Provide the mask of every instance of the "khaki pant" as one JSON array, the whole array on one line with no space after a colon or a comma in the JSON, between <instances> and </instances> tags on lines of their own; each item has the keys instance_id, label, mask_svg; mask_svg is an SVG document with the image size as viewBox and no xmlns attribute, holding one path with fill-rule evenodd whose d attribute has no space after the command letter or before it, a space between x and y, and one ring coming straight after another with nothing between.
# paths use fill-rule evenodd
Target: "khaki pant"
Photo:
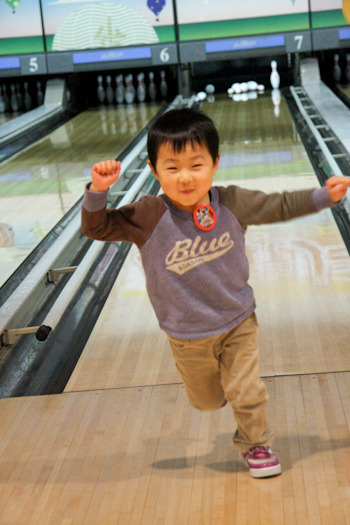
<instances>
[{"instance_id":1,"label":"khaki pant","mask_svg":"<svg viewBox=\"0 0 350 525\"><path fill-rule=\"evenodd\" d=\"M233 440L238 449L245 453L250 447L257 445L267 446L271 445L274 437L269 428L267 417L267 408L268 396L264 382L260 379L259 360L259 350L256 339L258 328L255 312L238 326L226 333L215 337L198 340L178 340L168 335L177 367L181 375L191 404L199 410L214 410L220 408L226 400L232 405L237 427Z\"/></svg>"}]
</instances>

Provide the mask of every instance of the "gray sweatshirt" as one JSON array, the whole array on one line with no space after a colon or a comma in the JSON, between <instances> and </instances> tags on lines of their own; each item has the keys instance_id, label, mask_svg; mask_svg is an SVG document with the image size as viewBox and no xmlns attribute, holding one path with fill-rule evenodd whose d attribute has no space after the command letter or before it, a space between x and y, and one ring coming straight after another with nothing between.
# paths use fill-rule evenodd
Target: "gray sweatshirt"
<instances>
[{"instance_id":1,"label":"gray sweatshirt","mask_svg":"<svg viewBox=\"0 0 350 525\"><path fill-rule=\"evenodd\" d=\"M215 211L217 219L215 227L209 231L200 230L195 224L192 214L175 208L166 195L144 197L138 202L116 209L106 209L106 193L91 192L86 188L82 209L82 230L85 235L94 239L108 241L129 241L135 243L139 248L146 277L147 290L161 328L173 337L180 339L200 339L214 336L227 332L239 324L255 310L254 292L248 283L249 267L245 249L245 231L248 226L289 220L333 206L326 188L270 194L243 189L237 186L224 187L212 187L210 191L211 205Z\"/></svg>"}]
</instances>

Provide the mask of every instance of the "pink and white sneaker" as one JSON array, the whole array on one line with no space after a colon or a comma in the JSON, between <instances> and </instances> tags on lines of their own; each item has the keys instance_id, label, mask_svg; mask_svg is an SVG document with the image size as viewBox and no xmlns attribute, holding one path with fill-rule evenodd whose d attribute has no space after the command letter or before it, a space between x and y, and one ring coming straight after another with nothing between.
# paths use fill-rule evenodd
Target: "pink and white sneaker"
<instances>
[{"instance_id":1,"label":"pink and white sneaker","mask_svg":"<svg viewBox=\"0 0 350 525\"><path fill-rule=\"evenodd\" d=\"M281 466L277 457L273 452L270 447L260 446L253 446L246 452L242 454L246 464L252 477L256 478L260 478L274 476L280 474L282 471Z\"/></svg>"}]
</instances>

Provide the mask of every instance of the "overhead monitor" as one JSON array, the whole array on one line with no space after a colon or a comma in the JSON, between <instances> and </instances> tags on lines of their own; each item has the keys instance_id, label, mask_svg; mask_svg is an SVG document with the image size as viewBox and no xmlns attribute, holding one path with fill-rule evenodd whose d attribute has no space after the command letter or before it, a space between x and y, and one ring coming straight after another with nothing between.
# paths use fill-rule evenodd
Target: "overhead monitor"
<instances>
[{"instance_id":1,"label":"overhead monitor","mask_svg":"<svg viewBox=\"0 0 350 525\"><path fill-rule=\"evenodd\" d=\"M18 55L44 52L44 46L43 33L39 0L0 0L0 55Z\"/></svg>"},{"instance_id":2,"label":"overhead monitor","mask_svg":"<svg viewBox=\"0 0 350 525\"><path fill-rule=\"evenodd\" d=\"M313 35L313 46L315 50L336 49L340 47L348 48L350 45L350 0L310 0L311 18L311 24Z\"/></svg>"},{"instance_id":3,"label":"overhead monitor","mask_svg":"<svg viewBox=\"0 0 350 525\"><path fill-rule=\"evenodd\" d=\"M48 71L53 73L95 70L150 66L162 64L169 64L178 62L175 33L173 0L110 0L106 1L66 0L42 0L42 10L46 43Z\"/></svg>"},{"instance_id":4,"label":"overhead monitor","mask_svg":"<svg viewBox=\"0 0 350 525\"><path fill-rule=\"evenodd\" d=\"M311 43L308 0L251 0L243 2L228 0L176 0L177 14L179 27L180 55L181 61L188 62L260 55L268 53L274 54L278 53L311 51Z\"/></svg>"},{"instance_id":5,"label":"overhead monitor","mask_svg":"<svg viewBox=\"0 0 350 525\"><path fill-rule=\"evenodd\" d=\"M350 0L310 0L311 18L311 24L314 29L333 27L337 27L347 25L350 23Z\"/></svg>"},{"instance_id":6,"label":"overhead monitor","mask_svg":"<svg viewBox=\"0 0 350 525\"><path fill-rule=\"evenodd\" d=\"M271 0L267 1L259 0L252 0L241 2L230 0L190 0L176 0L179 29L179 39L182 41L224 38L238 36L274 33L283 33L287 31L297 31L309 29L309 9L308 0Z\"/></svg>"},{"instance_id":7,"label":"overhead monitor","mask_svg":"<svg viewBox=\"0 0 350 525\"><path fill-rule=\"evenodd\" d=\"M155 44L175 41L174 17L172 0L112 0L98 2L81 0L42 0L43 17L47 51L61 51L103 48L111 48Z\"/></svg>"}]
</instances>

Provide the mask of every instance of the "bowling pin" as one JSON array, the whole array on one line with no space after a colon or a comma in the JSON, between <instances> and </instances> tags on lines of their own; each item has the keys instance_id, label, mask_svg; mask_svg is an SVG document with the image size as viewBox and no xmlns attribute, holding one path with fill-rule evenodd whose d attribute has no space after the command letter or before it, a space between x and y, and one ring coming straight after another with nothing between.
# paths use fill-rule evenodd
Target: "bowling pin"
<instances>
[{"instance_id":1,"label":"bowling pin","mask_svg":"<svg viewBox=\"0 0 350 525\"><path fill-rule=\"evenodd\" d=\"M28 82L25 82L24 85L24 107L26 111L29 111L31 109L32 105L32 101L31 97L29 93L28 84Z\"/></svg>"},{"instance_id":2,"label":"bowling pin","mask_svg":"<svg viewBox=\"0 0 350 525\"><path fill-rule=\"evenodd\" d=\"M97 90L97 98L100 103L103 104L105 100L106 95L105 90L103 86L103 79L101 75L100 74L97 78L98 85Z\"/></svg>"},{"instance_id":3,"label":"bowling pin","mask_svg":"<svg viewBox=\"0 0 350 525\"><path fill-rule=\"evenodd\" d=\"M0 113L5 113L5 103L4 98L2 94L2 89L0 85Z\"/></svg>"},{"instance_id":4,"label":"bowling pin","mask_svg":"<svg viewBox=\"0 0 350 525\"><path fill-rule=\"evenodd\" d=\"M350 54L346 54L346 58L347 64L345 70L345 76L348 83L350 83Z\"/></svg>"},{"instance_id":5,"label":"bowling pin","mask_svg":"<svg viewBox=\"0 0 350 525\"><path fill-rule=\"evenodd\" d=\"M131 104L134 102L135 98L135 89L133 85L133 77L130 73L126 78L125 80L126 84L125 93L125 100L127 104Z\"/></svg>"},{"instance_id":6,"label":"bowling pin","mask_svg":"<svg viewBox=\"0 0 350 525\"><path fill-rule=\"evenodd\" d=\"M339 54L335 54L334 57L334 58L333 77L335 81L335 82L339 82L341 79L342 74L341 69L339 65Z\"/></svg>"},{"instance_id":7,"label":"bowling pin","mask_svg":"<svg viewBox=\"0 0 350 525\"><path fill-rule=\"evenodd\" d=\"M279 117L280 113L280 109L281 95L280 90L276 88L274 88L271 93L271 96L274 107L274 113L276 117Z\"/></svg>"},{"instance_id":8,"label":"bowling pin","mask_svg":"<svg viewBox=\"0 0 350 525\"><path fill-rule=\"evenodd\" d=\"M10 87L11 92L10 103L11 108L13 112L17 112L19 109L18 101L14 84L11 84Z\"/></svg>"},{"instance_id":9,"label":"bowling pin","mask_svg":"<svg viewBox=\"0 0 350 525\"><path fill-rule=\"evenodd\" d=\"M241 92L241 84L237 82L232 85L233 93L238 94L242 93Z\"/></svg>"},{"instance_id":10,"label":"bowling pin","mask_svg":"<svg viewBox=\"0 0 350 525\"><path fill-rule=\"evenodd\" d=\"M121 75L116 76L116 84L115 97L116 101L118 104L122 104L124 102L125 92L125 88L123 82L123 75L119 74Z\"/></svg>"},{"instance_id":11,"label":"bowling pin","mask_svg":"<svg viewBox=\"0 0 350 525\"><path fill-rule=\"evenodd\" d=\"M205 86L205 90L208 95L211 95L215 93L215 86L213 84L209 84Z\"/></svg>"},{"instance_id":12,"label":"bowling pin","mask_svg":"<svg viewBox=\"0 0 350 525\"><path fill-rule=\"evenodd\" d=\"M9 112L11 108L10 107L10 100L7 94L7 88L6 84L3 84L2 87L3 93L3 97L5 105L5 112Z\"/></svg>"},{"instance_id":13,"label":"bowling pin","mask_svg":"<svg viewBox=\"0 0 350 525\"><path fill-rule=\"evenodd\" d=\"M24 104L23 101L23 97L20 89L20 85L18 82L16 85L16 96L17 98L19 111L22 111L23 109Z\"/></svg>"},{"instance_id":14,"label":"bowling pin","mask_svg":"<svg viewBox=\"0 0 350 525\"><path fill-rule=\"evenodd\" d=\"M165 71L161 71L160 74L161 77L160 90L162 98L165 99L167 98L168 91L168 87L165 76Z\"/></svg>"},{"instance_id":15,"label":"bowling pin","mask_svg":"<svg viewBox=\"0 0 350 525\"><path fill-rule=\"evenodd\" d=\"M203 91L201 91L197 93L196 97L196 101L203 101L207 98L207 94Z\"/></svg>"},{"instance_id":16,"label":"bowling pin","mask_svg":"<svg viewBox=\"0 0 350 525\"><path fill-rule=\"evenodd\" d=\"M139 102L144 102L146 97L146 91L144 83L144 73L140 73L137 77L137 82L138 82L136 94L137 94L137 98Z\"/></svg>"},{"instance_id":17,"label":"bowling pin","mask_svg":"<svg viewBox=\"0 0 350 525\"><path fill-rule=\"evenodd\" d=\"M258 83L256 81L252 81L252 80L248 82L248 87L249 91L253 91L257 90L258 86Z\"/></svg>"},{"instance_id":18,"label":"bowling pin","mask_svg":"<svg viewBox=\"0 0 350 525\"><path fill-rule=\"evenodd\" d=\"M39 81L37 81L37 105L39 106L43 104L44 96L42 91L41 82Z\"/></svg>"},{"instance_id":19,"label":"bowling pin","mask_svg":"<svg viewBox=\"0 0 350 525\"><path fill-rule=\"evenodd\" d=\"M271 63L271 66L272 70L270 76L270 82L273 89L278 89L280 85L280 76L277 70L277 63L274 59Z\"/></svg>"},{"instance_id":20,"label":"bowling pin","mask_svg":"<svg viewBox=\"0 0 350 525\"><path fill-rule=\"evenodd\" d=\"M106 78L106 99L108 104L113 104L114 100L114 91L112 87L112 79L110 75L109 74Z\"/></svg>"},{"instance_id":21,"label":"bowling pin","mask_svg":"<svg viewBox=\"0 0 350 525\"><path fill-rule=\"evenodd\" d=\"M155 101L157 96L157 90L154 81L154 74L155 73L151 72L149 74L149 82L148 91L149 97L151 101Z\"/></svg>"}]
</instances>

